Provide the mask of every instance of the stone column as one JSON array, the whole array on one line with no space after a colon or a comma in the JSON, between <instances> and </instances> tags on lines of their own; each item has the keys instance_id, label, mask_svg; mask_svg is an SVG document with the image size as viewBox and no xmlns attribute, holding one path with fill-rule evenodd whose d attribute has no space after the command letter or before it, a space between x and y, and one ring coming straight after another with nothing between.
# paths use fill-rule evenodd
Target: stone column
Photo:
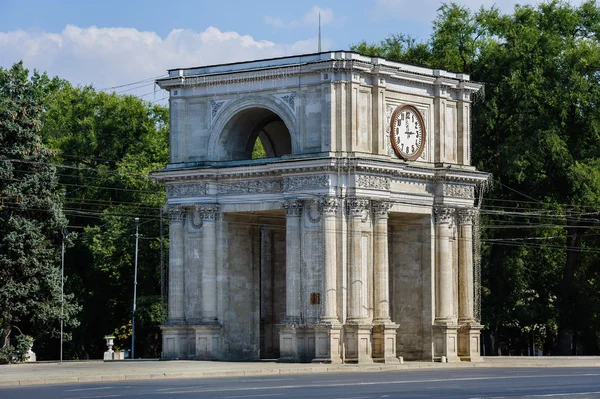
<instances>
[{"instance_id":1,"label":"stone column","mask_svg":"<svg viewBox=\"0 0 600 399\"><path fill-rule=\"evenodd\" d=\"M437 276L436 283L436 305L434 333L435 339L434 357L440 359L444 358L448 361L458 361L457 350L457 325L454 319L454 299L453 290L454 286L453 271L453 259L452 244L454 224L455 209L450 207L436 206L434 210L436 226L436 272Z\"/></svg>"},{"instance_id":2,"label":"stone column","mask_svg":"<svg viewBox=\"0 0 600 399\"><path fill-rule=\"evenodd\" d=\"M217 323L217 315L216 264L217 260L216 255L216 221L219 210L219 206L216 204L197 205L197 207L203 222L203 237L202 245L203 249L202 288L202 324Z\"/></svg>"},{"instance_id":3,"label":"stone column","mask_svg":"<svg viewBox=\"0 0 600 399\"><path fill-rule=\"evenodd\" d=\"M372 354L371 335L372 325L366 323L365 310L367 306L367 299L364 294L364 286L367 282L363 280L363 269L362 252L368 249L362 247L362 222L365 214L369 209L369 200L362 198L350 197L345 201L348 214L350 227L350 247L348 255L348 284L349 288L348 297L348 315L345 328L345 339L346 359L360 363L372 363Z\"/></svg>"},{"instance_id":4,"label":"stone column","mask_svg":"<svg viewBox=\"0 0 600 399\"><path fill-rule=\"evenodd\" d=\"M374 286L373 290L374 298L374 303L373 356L375 360L387 363L398 363L398 359L396 356L396 335L398 326L390 320L390 316L389 271L388 246L388 213L392 203L384 201L372 201L374 245L373 251L374 275Z\"/></svg>"},{"instance_id":5,"label":"stone column","mask_svg":"<svg viewBox=\"0 0 600 399\"><path fill-rule=\"evenodd\" d=\"M184 224L186 212L184 208L179 206L168 206L164 208L169 218L169 238L170 242L169 259L168 315L168 319L166 323L160 327L162 332L163 354L163 359L186 359L189 354L189 333L186 323L184 309L184 297L185 293L184 282Z\"/></svg>"},{"instance_id":6,"label":"stone column","mask_svg":"<svg viewBox=\"0 0 600 399\"><path fill-rule=\"evenodd\" d=\"M217 305L217 287L216 270L217 266L216 245L217 245L216 238L217 233L216 228L216 221L218 217L219 207L217 204L200 204L196 206L202 220L202 240L203 256L201 281L202 293L202 324L194 327L195 335L196 359L207 360L216 360L220 358L219 342L220 332L220 325L218 324Z\"/></svg>"},{"instance_id":7,"label":"stone column","mask_svg":"<svg viewBox=\"0 0 600 399\"><path fill-rule=\"evenodd\" d=\"M460 224L459 247L459 282L458 286L459 294L459 310L458 353L462 360L475 361L481 361L480 348L480 331L482 327L475 319L474 314L474 284L473 280L474 276L473 263L473 220L476 214L476 210L472 208L459 209L458 218Z\"/></svg>"},{"instance_id":8,"label":"stone column","mask_svg":"<svg viewBox=\"0 0 600 399\"><path fill-rule=\"evenodd\" d=\"M184 208L177 206L168 206L167 211L169 218L169 279L168 302L168 319L170 324L184 324L184 262L184 224L186 212Z\"/></svg>"},{"instance_id":9,"label":"stone column","mask_svg":"<svg viewBox=\"0 0 600 399\"><path fill-rule=\"evenodd\" d=\"M320 322L315 328L315 357L314 362L337 363L341 363L341 325L338 318L337 309L337 220L339 204L339 200L334 197L324 197L319 200L319 207L323 216L323 235L325 259L324 260L324 280L323 285L324 293L323 298L322 313Z\"/></svg>"},{"instance_id":10,"label":"stone column","mask_svg":"<svg viewBox=\"0 0 600 399\"><path fill-rule=\"evenodd\" d=\"M302 202L298 200L287 200L283 205L286 212L286 316L280 328L280 361L295 362L299 361L297 330L300 323L300 300L301 256L301 228Z\"/></svg>"}]
</instances>

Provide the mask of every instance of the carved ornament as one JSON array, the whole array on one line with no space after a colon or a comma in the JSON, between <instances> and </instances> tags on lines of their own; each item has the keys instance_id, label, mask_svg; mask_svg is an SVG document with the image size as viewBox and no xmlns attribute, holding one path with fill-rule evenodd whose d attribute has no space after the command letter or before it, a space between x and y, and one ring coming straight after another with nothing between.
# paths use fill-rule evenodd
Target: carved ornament
<instances>
[{"instance_id":1,"label":"carved ornament","mask_svg":"<svg viewBox=\"0 0 600 399\"><path fill-rule=\"evenodd\" d=\"M446 196L464 198L474 198L474 187L469 185L449 184L444 184L443 189L443 195Z\"/></svg>"},{"instance_id":2,"label":"carved ornament","mask_svg":"<svg viewBox=\"0 0 600 399\"><path fill-rule=\"evenodd\" d=\"M362 217L369 208L370 202L368 199L357 197L348 197L346 200L346 207L347 213L349 217Z\"/></svg>"},{"instance_id":3,"label":"carved ornament","mask_svg":"<svg viewBox=\"0 0 600 399\"><path fill-rule=\"evenodd\" d=\"M196 204L196 209L199 213L202 220L205 221L212 221L216 220L217 217L219 212L219 205L217 204L198 204L197 206Z\"/></svg>"},{"instance_id":4,"label":"carved ornament","mask_svg":"<svg viewBox=\"0 0 600 399\"><path fill-rule=\"evenodd\" d=\"M390 191L390 179L385 177L380 176L366 175L358 175L356 179L356 186L362 188L368 188L372 189Z\"/></svg>"},{"instance_id":5,"label":"carved ornament","mask_svg":"<svg viewBox=\"0 0 600 399\"><path fill-rule=\"evenodd\" d=\"M339 204L340 202L338 198L329 196L324 196L319 199L319 205L326 217L336 216L338 212Z\"/></svg>"},{"instance_id":6,"label":"carved ornament","mask_svg":"<svg viewBox=\"0 0 600 399\"><path fill-rule=\"evenodd\" d=\"M178 206L167 206L163 208L163 210L167 215L171 223L182 223L185 219L186 211L184 207Z\"/></svg>"},{"instance_id":7,"label":"carved ornament","mask_svg":"<svg viewBox=\"0 0 600 399\"><path fill-rule=\"evenodd\" d=\"M301 215L302 211L303 204L302 201L293 199L295 200L288 200L284 201L283 206L288 216L294 216L298 217Z\"/></svg>"},{"instance_id":8,"label":"carved ornament","mask_svg":"<svg viewBox=\"0 0 600 399\"><path fill-rule=\"evenodd\" d=\"M261 180L243 181L221 182L218 186L218 194L223 194L227 195L236 194L244 194L249 193L253 194L258 193L270 193L281 192L282 188L281 180Z\"/></svg>"},{"instance_id":9,"label":"carved ornament","mask_svg":"<svg viewBox=\"0 0 600 399\"><path fill-rule=\"evenodd\" d=\"M433 208L436 223L448 223L452 221L455 214L455 208L441 206L437 206Z\"/></svg>"},{"instance_id":10,"label":"carved ornament","mask_svg":"<svg viewBox=\"0 0 600 399\"><path fill-rule=\"evenodd\" d=\"M207 183L195 183L183 184L169 184L166 186L167 196L168 198L187 197L195 197L205 195L207 194Z\"/></svg>"},{"instance_id":11,"label":"carved ornament","mask_svg":"<svg viewBox=\"0 0 600 399\"><path fill-rule=\"evenodd\" d=\"M457 210L459 218L461 224L472 224L475 217L478 213L477 209L471 208L459 208Z\"/></svg>"},{"instance_id":12,"label":"carved ornament","mask_svg":"<svg viewBox=\"0 0 600 399\"><path fill-rule=\"evenodd\" d=\"M329 186L329 179L327 175L321 175L303 176L295 176L285 177L283 180L283 187L284 191L295 191L320 188L325 188Z\"/></svg>"},{"instance_id":13,"label":"carved ornament","mask_svg":"<svg viewBox=\"0 0 600 399\"><path fill-rule=\"evenodd\" d=\"M387 201L371 201L371 204L374 218L387 218L389 213L389 209L392 207L392 203Z\"/></svg>"}]
</instances>

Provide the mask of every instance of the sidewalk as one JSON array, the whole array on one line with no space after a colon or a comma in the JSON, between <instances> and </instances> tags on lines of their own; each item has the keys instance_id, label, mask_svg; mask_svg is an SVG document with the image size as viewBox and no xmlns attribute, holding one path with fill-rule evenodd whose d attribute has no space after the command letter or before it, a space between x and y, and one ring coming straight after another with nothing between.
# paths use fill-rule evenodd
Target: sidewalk
<instances>
[{"instance_id":1,"label":"sidewalk","mask_svg":"<svg viewBox=\"0 0 600 399\"><path fill-rule=\"evenodd\" d=\"M471 363L465 362L455 363L409 362L396 365L375 364L365 365L297 364L281 363L265 361L261 362L219 362L197 361L160 361L156 360L138 361L114 361L110 362L94 361L68 361L61 364L43 362L0 366L0 386L34 385L133 380L177 378L195 378L252 376L318 373L367 372L443 368L479 368L498 367L502 368L517 367L600 367L600 357L486 357L482 363Z\"/></svg>"}]
</instances>

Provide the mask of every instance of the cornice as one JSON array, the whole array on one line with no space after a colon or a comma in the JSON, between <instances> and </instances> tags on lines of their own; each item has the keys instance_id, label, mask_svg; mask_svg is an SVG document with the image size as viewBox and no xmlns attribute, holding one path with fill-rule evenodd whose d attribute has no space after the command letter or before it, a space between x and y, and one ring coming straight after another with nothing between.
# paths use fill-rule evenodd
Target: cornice
<instances>
[{"instance_id":1,"label":"cornice","mask_svg":"<svg viewBox=\"0 0 600 399\"><path fill-rule=\"evenodd\" d=\"M189 182L206 183L224 181L245 181L254 179L275 180L294 177L322 175L328 173L342 173L346 175L367 175L395 179L406 179L436 183L451 182L476 185L484 184L490 179L490 174L473 170L440 168L430 168L402 163L401 164L379 160L344 158L324 158L308 160L293 161L257 166L245 166L221 168L197 168L173 170L165 170L152 174L153 178L168 184Z\"/></svg>"}]
</instances>

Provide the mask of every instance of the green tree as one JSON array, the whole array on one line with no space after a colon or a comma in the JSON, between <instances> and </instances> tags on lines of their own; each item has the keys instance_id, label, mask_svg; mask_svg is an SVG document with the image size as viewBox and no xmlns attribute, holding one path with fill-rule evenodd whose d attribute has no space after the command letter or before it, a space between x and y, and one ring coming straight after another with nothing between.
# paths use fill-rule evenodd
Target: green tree
<instances>
[{"instance_id":1,"label":"green tree","mask_svg":"<svg viewBox=\"0 0 600 399\"><path fill-rule=\"evenodd\" d=\"M95 91L92 87L74 87L66 83L55 95L45 114L43 136L48 145L56 151L55 162L61 164L60 181L66 192L65 199L72 225L82 228L81 240L67 253L66 262L71 284L84 305L81 327L75 331L73 345L68 348L69 356L76 358L100 357L105 348L102 336L119 330L120 347L130 346L132 304L135 242L135 217L140 219L140 230L138 269L138 315L152 322L136 322L136 355L158 356L158 326L160 322L161 286L160 266L161 262L160 221L159 208L165 201L164 188L148 178L150 172L163 168L168 161L168 109L132 96L123 96Z\"/></svg>"},{"instance_id":2,"label":"green tree","mask_svg":"<svg viewBox=\"0 0 600 399\"><path fill-rule=\"evenodd\" d=\"M0 69L0 196L2 200L0 207L0 348L7 348L10 344L10 337L14 330L23 331L37 339L46 335L56 337L59 325L61 304L61 273L59 257L60 239L56 231L68 224L62 210L62 194L59 188L55 168L50 162L53 153L43 144L39 133L42 125L41 120L49 95L59 83L35 72L29 78L29 72L20 62L8 69ZM65 296L64 317L65 325L75 327L78 323L74 317L79 309L70 294Z\"/></svg>"}]
</instances>

